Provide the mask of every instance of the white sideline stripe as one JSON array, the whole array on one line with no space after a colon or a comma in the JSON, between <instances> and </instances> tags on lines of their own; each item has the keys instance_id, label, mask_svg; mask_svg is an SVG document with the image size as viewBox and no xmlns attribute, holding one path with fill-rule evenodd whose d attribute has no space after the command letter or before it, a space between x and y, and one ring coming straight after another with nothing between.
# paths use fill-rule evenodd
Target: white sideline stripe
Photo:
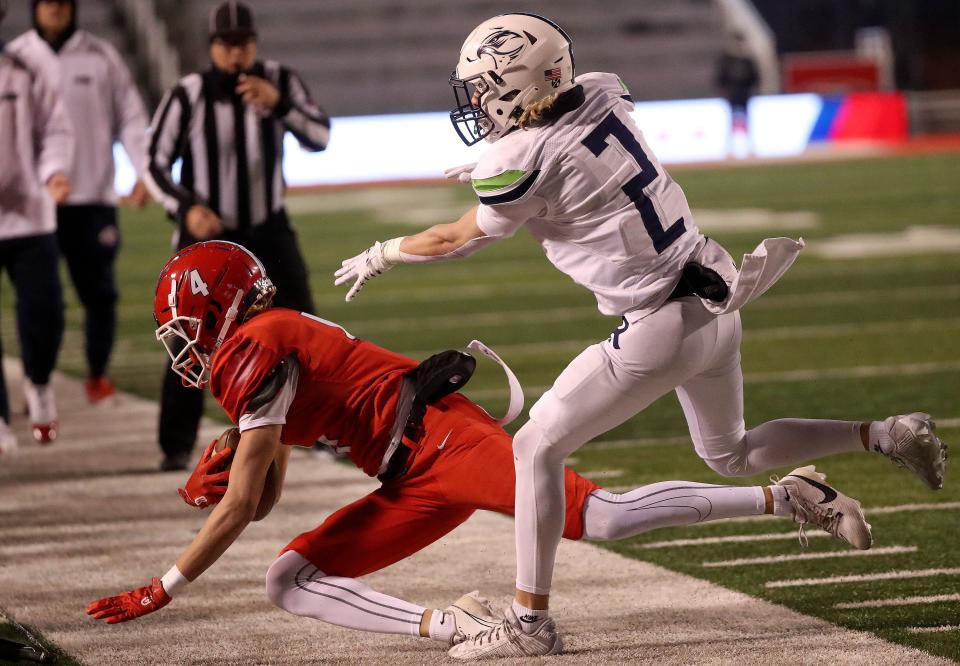
<instances>
[{"instance_id":1,"label":"white sideline stripe","mask_svg":"<svg viewBox=\"0 0 960 666\"><path fill-rule=\"evenodd\" d=\"M940 503L917 503L876 507L864 507L863 510L867 516L914 511L939 510L947 510L960 509L960 502L942 502ZM724 519L724 523L735 523L773 520L777 517L769 515L762 515L758 516L749 516ZM699 523L701 525L708 523Z\"/></svg>"},{"instance_id":2,"label":"white sideline stripe","mask_svg":"<svg viewBox=\"0 0 960 666\"><path fill-rule=\"evenodd\" d=\"M655 549L673 547L709 545L731 543L736 543L798 539L797 532L778 532L773 533L738 535L667 540L648 543L636 547L640 549ZM805 536L810 538L829 537L827 532L811 532Z\"/></svg>"},{"instance_id":3,"label":"white sideline stripe","mask_svg":"<svg viewBox=\"0 0 960 666\"><path fill-rule=\"evenodd\" d=\"M833 551L812 553L804 553L792 555L782 555L703 562L702 567L707 568L713 568L743 566L774 563L825 559L890 555L916 552L919 548L915 546L893 546L889 547L864 550Z\"/></svg>"},{"instance_id":4,"label":"white sideline stripe","mask_svg":"<svg viewBox=\"0 0 960 666\"><path fill-rule=\"evenodd\" d=\"M580 472L581 476L588 479L598 479L617 478L624 475L624 470L618 469L612 469L610 470L597 470L584 472Z\"/></svg>"},{"instance_id":5,"label":"white sideline stripe","mask_svg":"<svg viewBox=\"0 0 960 666\"><path fill-rule=\"evenodd\" d=\"M955 625L945 625L933 627L911 627L907 629L911 633L935 633L955 631L960 630L960 624Z\"/></svg>"},{"instance_id":6,"label":"white sideline stripe","mask_svg":"<svg viewBox=\"0 0 960 666\"><path fill-rule=\"evenodd\" d=\"M765 582L765 587L770 589L791 587L808 586L863 582L909 578L919 578L923 577L960 575L960 568L936 568L932 569L891 571L878 573L858 575L842 575L819 578L785 579Z\"/></svg>"},{"instance_id":7,"label":"white sideline stripe","mask_svg":"<svg viewBox=\"0 0 960 666\"><path fill-rule=\"evenodd\" d=\"M897 606L919 604L928 604L957 601L960 601L960 593L951 594L905 597L886 599L878 599L859 602L843 602L835 604L833 608L840 609L876 608L878 607Z\"/></svg>"}]
</instances>

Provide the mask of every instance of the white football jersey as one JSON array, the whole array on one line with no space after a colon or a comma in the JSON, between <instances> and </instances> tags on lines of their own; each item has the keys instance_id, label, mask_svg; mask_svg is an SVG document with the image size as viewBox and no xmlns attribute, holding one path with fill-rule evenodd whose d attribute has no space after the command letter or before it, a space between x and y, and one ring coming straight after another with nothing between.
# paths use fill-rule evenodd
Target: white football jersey
<instances>
[{"instance_id":1,"label":"white football jersey","mask_svg":"<svg viewBox=\"0 0 960 666\"><path fill-rule=\"evenodd\" d=\"M625 87L615 74L591 73L576 78L583 90L583 102L548 125L508 133L489 148L472 173L472 184L479 198L478 226L489 237L506 237L525 225L540 242L549 260L560 270L595 294L600 312L615 316L631 311L653 311L663 304L678 281L683 265L692 257L704 239L695 225L683 191L662 167L630 115L635 107Z\"/></svg>"}]
</instances>

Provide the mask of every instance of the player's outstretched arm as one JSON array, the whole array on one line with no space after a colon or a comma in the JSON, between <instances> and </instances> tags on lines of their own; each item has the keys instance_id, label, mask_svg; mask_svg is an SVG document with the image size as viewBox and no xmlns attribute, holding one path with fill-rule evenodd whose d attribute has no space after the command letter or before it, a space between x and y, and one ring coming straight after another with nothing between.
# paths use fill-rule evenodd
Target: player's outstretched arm
<instances>
[{"instance_id":1,"label":"player's outstretched arm","mask_svg":"<svg viewBox=\"0 0 960 666\"><path fill-rule=\"evenodd\" d=\"M335 274L335 285L353 282L345 301L351 301L369 279L382 274L399 263L422 263L463 258L500 238L486 236L477 223L477 206L473 206L455 223L435 225L414 235L391 239L382 243L378 242L362 253L344 261Z\"/></svg>"},{"instance_id":2,"label":"player's outstretched arm","mask_svg":"<svg viewBox=\"0 0 960 666\"><path fill-rule=\"evenodd\" d=\"M259 502L268 468L279 451L281 425L273 425L244 431L230 470L230 480L223 498L216 506L193 541L182 554L173 568L161 578L154 577L150 585L90 603L87 614L112 624L129 620L151 613L167 605L175 594L213 564L237 538L253 518Z\"/></svg>"}]
</instances>

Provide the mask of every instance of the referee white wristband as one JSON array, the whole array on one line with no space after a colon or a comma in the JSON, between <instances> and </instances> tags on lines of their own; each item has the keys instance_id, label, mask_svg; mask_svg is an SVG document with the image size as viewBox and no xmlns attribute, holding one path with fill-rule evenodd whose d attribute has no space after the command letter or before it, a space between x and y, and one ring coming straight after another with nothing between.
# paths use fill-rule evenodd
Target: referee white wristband
<instances>
[{"instance_id":1,"label":"referee white wristband","mask_svg":"<svg viewBox=\"0 0 960 666\"><path fill-rule=\"evenodd\" d=\"M190 582L181 572L175 564L161 579L162 585L168 596L174 597L176 593L186 587Z\"/></svg>"}]
</instances>

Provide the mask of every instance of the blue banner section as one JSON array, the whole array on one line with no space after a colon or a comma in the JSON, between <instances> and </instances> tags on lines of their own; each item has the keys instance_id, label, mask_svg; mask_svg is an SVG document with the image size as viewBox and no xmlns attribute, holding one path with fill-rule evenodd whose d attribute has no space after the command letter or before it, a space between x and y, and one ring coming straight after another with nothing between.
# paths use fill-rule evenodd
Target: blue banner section
<instances>
[{"instance_id":1,"label":"blue banner section","mask_svg":"<svg viewBox=\"0 0 960 666\"><path fill-rule=\"evenodd\" d=\"M844 101L843 96L833 96L829 97L823 97L820 113L811 131L808 142L820 142L830 140L830 132L836 117Z\"/></svg>"}]
</instances>

